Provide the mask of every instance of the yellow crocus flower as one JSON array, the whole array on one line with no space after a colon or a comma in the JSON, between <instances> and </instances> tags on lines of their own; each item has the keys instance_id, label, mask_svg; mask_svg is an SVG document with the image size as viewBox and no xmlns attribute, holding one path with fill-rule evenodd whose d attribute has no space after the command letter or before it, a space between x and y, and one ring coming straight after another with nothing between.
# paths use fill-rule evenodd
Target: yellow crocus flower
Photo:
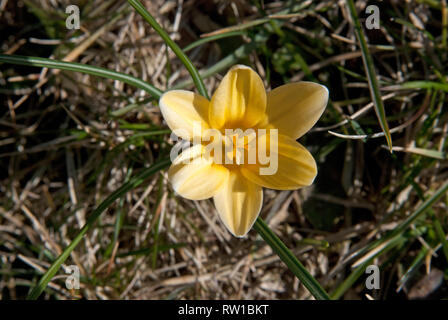
<instances>
[{"instance_id":1,"label":"yellow crocus flower","mask_svg":"<svg viewBox=\"0 0 448 320\"><path fill-rule=\"evenodd\" d=\"M167 174L174 190L180 195L190 200L200 200L212 197L221 221L234 236L243 237L249 231L259 214L262 206L263 198L262 187L280 190L291 190L310 185L313 181L317 173L316 163L311 154L296 140L312 128L324 111L328 100L328 89L322 85L310 82L289 83L266 93L262 80L255 71L246 66L236 65L225 75L210 101L194 92L182 90L174 90L164 93L159 101L161 112L170 129L182 138L192 141L198 135L204 136L206 130L215 129L224 136L227 129L255 129L258 146L263 146L268 150L261 150L276 158L278 165L274 174L261 174L260 169L268 166L257 158L255 163L244 161L237 161L231 164L216 161L214 157L206 154L207 143L197 144L182 152L173 162ZM238 153L234 149L223 153L229 157L236 157ZM270 129L278 129L275 141L270 134ZM194 124L200 124L201 131L194 130ZM245 140L243 151L248 149L248 140ZM265 129L266 135L258 134L259 129ZM248 159L246 154L242 159ZM184 159L190 160L187 164Z\"/></svg>"}]
</instances>

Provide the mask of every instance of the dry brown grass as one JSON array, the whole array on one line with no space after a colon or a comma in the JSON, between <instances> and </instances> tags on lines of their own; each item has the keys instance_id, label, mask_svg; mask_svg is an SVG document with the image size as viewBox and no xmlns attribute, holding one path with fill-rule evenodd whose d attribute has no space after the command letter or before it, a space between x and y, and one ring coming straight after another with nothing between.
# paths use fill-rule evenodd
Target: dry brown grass
<instances>
[{"instance_id":1,"label":"dry brown grass","mask_svg":"<svg viewBox=\"0 0 448 320\"><path fill-rule=\"evenodd\" d=\"M69 72L18 68L17 73L33 82L28 88L3 92L3 107L0 134L0 297L4 299L20 299L25 297L30 287L70 242L89 214L104 198L125 182L127 176L169 150L168 135L140 139L114 152L115 148L136 132L130 124L152 125L143 129L165 128L156 103L146 102L115 118L112 113L146 97L145 93L122 83ZM188 201L174 195L165 174L160 173L129 193L105 212L94 230L90 231L63 266L77 264L82 274L81 290L67 290L64 284L65 274L62 269L51 283L43 298L72 299L311 299L309 293L253 230L245 240L233 238L221 224L211 201ZM379 178L362 175L367 164L363 142L348 142L342 159L332 174L342 181L335 194L310 188L298 191L265 191L265 200L261 215L275 232L325 287L333 288L347 276L353 261L345 259L371 240L382 236L385 230L392 228L421 202L410 186L400 190L402 178L389 160L377 168ZM82 21L82 37L74 38L71 46L63 43L51 47L37 37L44 32L24 30L32 16L14 1L0 1L6 7L1 13L2 23L14 31L2 43L2 52L46 56L105 67L139 77L163 90L190 77L186 70L150 27L122 1L100 1ZM226 26L214 21L213 15L229 16L229 25L259 18L256 7L243 1L179 1L155 0L142 2L178 43L184 47L204 34ZM321 61L310 65L312 71L318 71L333 63L362 70L358 52L351 53L350 32L341 26L327 34L348 50L340 55L328 55ZM340 206L342 213L330 230L318 230L304 211L303 204L308 200ZM223 53L217 44L211 43L192 50L189 55L200 70L222 59ZM423 171L418 182L424 192L437 189L447 177L445 161ZM33 4L42 8L54 19L72 1L32 0ZM301 16L291 18L286 27L307 35L308 31L295 22L301 19L317 18L313 10L305 10ZM425 118L419 118L397 141L413 140ZM246 60L263 76L267 73L257 53L253 51ZM447 128L446 115L437 126L443 134L431 146L444 148ZM395 104L422 100L422 94L412 100L418 93L403 94L395 92ZM4 69L0 82L23 81L9 69ZM330 5L329 15L345 12L338 3L324 1L321 6ZM333 108L343 114L354 114L353 105L335 104ZM205 80L208 91L212 93L221 77L216 75ZM362 285L348 291L347 298L364 298ZM118 215L124 216L124 224L115 243L114 231ZM276 13L284 2L266 4L266 13ZM401 215L384 225L379 225L382 219L398 210ZM390 194L381 200L381 187L391 185ZM158 242L160 252L154 256L150 249ZM446 203L435 207L436 212L446 212ZM326 14L316 14L325 26ZM149 249L141 254L124 255L142 249ZM113 18L122 8L127 8L121 17ZM294 80L304 78L303 73L297 71ZM372 153L380 158L384 155L379 149ZM309 239L320 242L321 246L310 244ZM71 39L70 33L57 35ZM357 210L361 210L360 216L351 216ZM389 59L381 67L387 69ZM88 136L79 138L83 131Z\"/></svg>"}]
</instances>

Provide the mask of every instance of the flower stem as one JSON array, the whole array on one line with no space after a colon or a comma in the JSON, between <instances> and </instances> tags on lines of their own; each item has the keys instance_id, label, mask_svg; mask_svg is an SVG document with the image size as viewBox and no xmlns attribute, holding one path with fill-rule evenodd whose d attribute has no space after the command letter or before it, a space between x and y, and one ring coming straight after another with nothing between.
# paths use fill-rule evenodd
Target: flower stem
<instances>
[{"instance_id":1,"label":"flower stem","mask_svg":"<svg viewBox=\"0 0 448 320\"><path fill-rule=\"evenodd\" d=\"M316 299L321 300L329 300L330 298L326 291L321 286L317 281L306 269L301 263L286 246L259 216L254 225L254 228L260 235L271 247L274 251L293 273L297 277Z\"/></svg>"}]
</instances>

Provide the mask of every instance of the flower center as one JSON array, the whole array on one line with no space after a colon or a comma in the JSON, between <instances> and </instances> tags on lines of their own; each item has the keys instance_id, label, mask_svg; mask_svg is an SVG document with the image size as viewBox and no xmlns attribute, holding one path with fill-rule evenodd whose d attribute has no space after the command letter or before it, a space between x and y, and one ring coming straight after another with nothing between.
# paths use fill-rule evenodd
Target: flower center
<instances>
[{"instance_id":1,"label":"flower center","mask_svg":"<svg viewBox=\"0 0 448 320\"><path fill-rule=\"evenodd\" d=\"M247 129L244 131L240 129L225 129L224 135L216 131L205 145L209 155L213 157L216 164L222 164L230 169L234 169L241 165L250 164L255 164L257 159L257 152L256 154L257 146L257 135L255 129Z\"/></svg>"}]
</instances>

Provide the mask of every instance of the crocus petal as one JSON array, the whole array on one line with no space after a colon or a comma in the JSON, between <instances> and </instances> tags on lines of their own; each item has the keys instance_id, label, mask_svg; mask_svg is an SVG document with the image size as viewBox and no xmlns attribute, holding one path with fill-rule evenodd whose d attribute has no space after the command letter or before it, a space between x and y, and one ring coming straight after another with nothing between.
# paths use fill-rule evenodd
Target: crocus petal
<instances>
[{"instance_id":1,"label":"crocus petal","mask_svg":"<svg viewBox=\"0 0 448 320\"><path fill-rule=\"evenodd\" d=\"M170 129L178 136L189 141L195 136L200 136L203 131L209 128L208 117L209 101L205 98L193 92L182 90L174 90L164 93L160 98L159 103L162 114ZM195 135L194 128L195 124L199 128Z\"/></svg>"},{"instance_id":2,"label":"crocus petal","mask_svg":"<svg viewBox=\"0 0 448 320\"><path fill-rule=\"evenodd\" d=\"M297 139L311 129L321 116L324 111L328 101L328 91L326 87L316 83L310 82L300 82L282 85L267 93L267 107L266 112L267 116L266 120L271 126L278 129L280 134L288 135L292 138Z\"/></svg>"},{"instance_id":3,"label":"crocus petal","mask_svg":"<svg viewBox=\"0 0 448 320\"><path fill-rule=\"evenodd\" d=\"M168 172L169 179L172 184L174 190L180 195L185 198L193 200L201 200L209 198L215 195L228 179L229 174L229 170L223 166L214 164L212 159L205 158L205 146L198 144L182 152L173 162Z\"/></svg>"},{"instance_id":4,"label":"crocus petal","mask_svg":"<svg viewBox=\"0 0 448 320\"><path fill-rule=\"evenodd\" d=\"M262 188L243 177L238 170L232 170L227 181L217 194L214 197L214 202L220 218L228 230L237 237L244 237L251 228L258 216L262 207L263 197Z\"/></svg>"},{"instance_id":5,"label":"crocus petal","mask_svg":"<svg viewBox=\"0 0 448 320\"><path fill-rule=\"evenodd\" d=\"M217 129L236 127L240 128L244 127L247 128L253 126L263 118L266 108L266 92L262 80L257 73L247 66L237 65L230 69L223 79L213 96L211 100L209 112L209 122L212 127Z\"/></svg>"},{"instance_id":6,"label":"crocus petal","mask_svg":"<svg viewBox=\"0 0 448 320\"><path fill-rule=\"evenodd\" d=\"M282 190L291 190L312 184L317 173L316 162L308 150L295 140L285 135L278 134L278 139L268 138L270 134L266 134L257 138L257 148L266 148L266 154L269 155L269 162L263 165L257 159L257 164L249 164L244 166L241 171L244 176L251 181L261 186L268 188Z\"/></svg>"}]
</instances>

